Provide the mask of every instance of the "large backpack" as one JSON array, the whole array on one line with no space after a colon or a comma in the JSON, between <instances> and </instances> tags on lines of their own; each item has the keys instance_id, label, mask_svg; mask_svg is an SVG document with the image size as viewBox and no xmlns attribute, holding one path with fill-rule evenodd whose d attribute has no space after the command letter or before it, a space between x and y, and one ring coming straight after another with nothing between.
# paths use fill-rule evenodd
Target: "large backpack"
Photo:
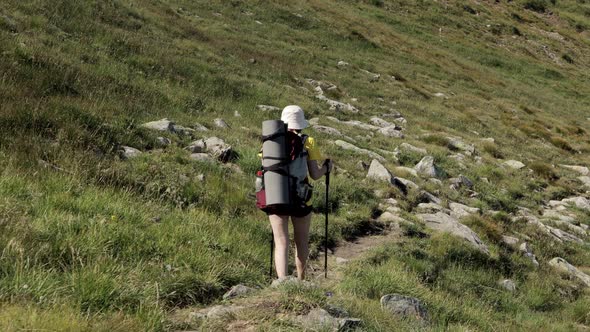
<instances>
[{"instance_id":1,"label":"large backpack","mask_svg":"<svg viewBox=\"0 0 590 332\"><path fill-rule=\"evenodd\" d=\"M312 187L309 183L307 175L308 171L307 164L308 154L304 146L309 136L288 131L282 121L272 121L275 130L262 136L263 148L262 154L263 165L257 173L256 184L256 204L258 208L268 213L276 211L287 212L293 209L304 207L306 203L312 197ZM263 135L265 133L263 123ZM269 154L275 155L266 155L265 151Z\"/></svg>"}]
</instances>

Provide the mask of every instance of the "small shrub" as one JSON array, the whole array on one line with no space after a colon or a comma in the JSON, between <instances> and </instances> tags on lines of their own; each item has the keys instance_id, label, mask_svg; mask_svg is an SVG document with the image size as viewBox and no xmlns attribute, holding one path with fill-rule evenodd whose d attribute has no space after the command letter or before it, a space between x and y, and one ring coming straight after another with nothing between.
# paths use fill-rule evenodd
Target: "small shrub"
<instances>
[{"instance_id":1,"label":"small shrub","mask_svg":"<svg viewBox=\"0 0 590 332\"><path fill-rule=\"evenodd\" d=\"M558 179L558 177L551 166L546 163L539 161L535 161L529 165L529 168L532 169L535 174L540 177L549 180L554 180Z\"/></svg>"},{"instance_id":2,"label":"small shrub","mask_svg":"<svg viewBox=\"0 0 590 332\"><path fill-rule=\"evenodd\" d=\"M500 150L496 144L491 142L484 142L483 146L483 150L487 153L494 157L494 158L503 159L504 157L503 153Z\"/></svg>"},{"instance_id":3,"label":"small shrub","mask_svg":"<svg viewBox=\"0 0 590 332\"><path fill-rule=\"evenodd\" d=\"M568 141L560 137L554 136L553 135L550 139L550 141L553 145L566 151L573 152L575 152L575 149L570 145Z\"/></svg>"},{"instance_id":4,"label":"small shrub","mask_svg":"<svg viewBox=\"0 0 590 332\"><path fill-rule=\"evenodd\" d=\"M523 5L524 8L530 10L540 13L544 13L546 11L547 5L547 1L545 0L526 0Z\"/></svg>"}]
</instances>

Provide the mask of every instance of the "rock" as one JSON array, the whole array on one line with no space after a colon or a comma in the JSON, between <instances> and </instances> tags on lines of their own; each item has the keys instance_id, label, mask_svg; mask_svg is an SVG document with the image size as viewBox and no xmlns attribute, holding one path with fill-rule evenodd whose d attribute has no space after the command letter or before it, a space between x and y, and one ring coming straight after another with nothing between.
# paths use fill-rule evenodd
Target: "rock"
<instances>
[{"instance_id":1,"label":"rock","mask_svg":"<svg viewBox=\"0 0 590 332\"><path fill-rule=\"evenodd\" d=\"M143 153L141 151L135 148L127 146L122 146L121 149L122 147L121 155L123 159L131 159L139 156Z\"/></svg>"},{"instance_id":2,"label":"rock","mask_svg":"<svg viewBox=\"0 0 590 332\"><path fill-rule=\"evenodd\" d=\"M525 257L526 257L530 259L534 266L535 265L537 268L539 265L539 263L536 258L527 242L524 242L520 245L519 250Z\"/></svg>"},{"instance_id":3,"label":"rock","mask_svg":"<svg viewBox=\"0 0 590 332\"><path fill-rule=\"evenodd\" d=\"M349 63L348 63L344 61L338 61L337 66L340 67L344 67L349 66Z\"/></svg>"},{"instance_id":4,"label":"rock","mask_svg":"<svg viewBox=\"0 0 590 332\"><path fill-rule=\"evenodd\" d=\"M434 203L419 203L417 207L416 208L416 212L421 213L433 213L442 212L446 214L450 213L451 212L447 209L438 204Z\"/></svg>"},{"instance_id":5,"label":"rock","mask_svg":"<svg viewBox=\"0 0 590 332\"><path fill-rule=\"evenodd\" d=\"M336 140L334 143L338 146L346 150L350 150L359 153L367 155L371 157L380 161L385 161L385 158L378 154L374 152L364 149L358 147L350 143L340 140Z\"/></svg>"},{"instance_id":6,"label":"rock","mask_svg":"<svg viewBox=\"0 0 590 332\"><path fill-rule=\"evenodd\" d=\"M503 243L509 246L516 246L519 242L520 241L518 238L510 236L504 235L502 235L501 240Z\"/></svg>"},{"instance_id":7,"label":"rock","mask_svg":"<svg viewBox=\"0 0 590 332\"><path fill-rule=\"evenodd\" d=\"M478 208L470 207L466 205L461 204L453 202L449 204L449 208L451 209L451 216L458 219L468 216L472 214L478 214L482 211Z\"/></svg>"},{"instance_id":8,"label":"rock","mask_svg":"<svg viewBox=\"0 0 590 332\"><path fill-rule=\"evenodd\" d=\"M448 99L448 98L444 93L440 92L432 94L436 97L441 98Z\"/></svg>"},{"instance_id":9,"label":"rock","mask_svg":"<svg viewBox=\"0 0 590 332\"><path fill-rule=\"evenodd\" d=\"M571 278L576 279L582 282L586 287L590 287L590 276L584 273L578 269L574 266L568 263L564 258L556 257L549 261L549 265L562 273L566 274Z\"/></svg>"},{"instance_id":10,"label":"rock","mask_svg":"<svg viewBox=\"0 0 590 332\"><path fill-rule=\"evenodd\" d=\"M489 251L487 247L475 232L474 232L468 227L460 223L454 218L441 212L434 214L419 214L416 216L423 221L427 227L435 231L444 232L449 233L466 240L482 253L489 255Z\"/></svg>"},{"instance_id":11,"label":"rock","mask_svg":"<svg viewBox=\"0 0 590 332\"><path fill-rule=\"evenodd\" d=\"M337 120L339 122L346 125L369 131L375 131L380 130L380 127L379 127L361 122L356 120L342 121Z\"/></svg>"},{"instance_id":12,"label":"rock","mask_svg":"<svg viewBox=\"0 0 590 332\"><path fill-rule=\"evenodd\" d=\"M215 160L209 154L205 153L194 153L190 155L190 158L197 161L206 162L212 162Z\"/></svg>"},{"instance_id":13,"label":"rock","mask_svg":"<svg viewBox=\"0 0 590 332\"><path fill-rule=\"evenodd\" d=\"M508 160L503 163L503 164L514 169L521 169L525 167L525 166L522 162L514 160Z\"/></svg>"},{"instance_id":14,"label":"rock","mask_svg":"<svg viewBox=\"0 0 590 332\"><path fill-rule=\"evenodd\" d=\"M220 305L216 305L208 310L206 317L208 319L218 319L234 314L243 309L243 307L239 306L230 305L228 306Z\"/></svg>"},{"instance_id":15,"label":"rock","mask_svg":"<svg viewBox=\"0 0 590 332\"><path fill-rule=\"evenodd\" d=\"M194 141L188 145L185 149L191 152L192 153L205 153L206 151L206 144L204 140L202 139Z\"/></svg>"},{"instance_id":16,"label":"rock","mask_svg":"<svg viewBox=\"0 0 590 332\"><path fill-rule=\"evenodd\" d=\"M423 175L429 177L440 177L441 173L440 169L436 166L434 162L434 158L431 156L425 156L414 168L417 172L418 174Z\"/></svg>"},{"instance_id":17,"label":"rock","mask_svg":"<svg viewBox=\"0 0 590 332\"><path fill-rule=\"evenodd\" d=\"M278 107L266 105L257 105L256 107L258 110L268 112L280 111L282 110Z\"/></svg>"},{"instance_id":18,"label":"rock","mask_svg":"<svg viewBox=\"0 0 590 332\"><path fill-rule=\"evenodd\" d=\"M419 189L419 186L415 183L414 182L401 177L394 177L393 182L394 186L399 186L399 184L403 185L404 188L415 189L413 190Z\"/></svg>"},{"instance_id":19,"label":"rock","mask_svg":"<svg viewBox=\"0 0 590 332\"><path fill-rule=\"evenodd\" d=\"M451 189L457 190L458 189L462 187L469 188L467 189L472 189L473 187L473 182L469 179L462 175L460 175L456 178L452 178L448 180L451 184Z\"/></svg>"},{"instance_id":20,"label":"rock","mask_svg":"<svg viewBox=\"0 0 590 332\"><path fill-rule=\"evenodd\" d=\"M346 103L344 103L334 100L328 98L323 95L323 92L320 87L319 92L317 88L316 87L316 91L318 91L318 93L315 97L320 100L326 102L329 106L331 111L338 112L343 112L345 111L353 113L358 113L359 111L358 109L350 104Z\"/></svg>"},{"instance_id":21,"label":"rock","mask_svg":"<svg viewBox=\"0 0 590 332\"><path fill-rule=\"evenodd\" d=\"M319 120L321 120L317 117L315 117L308 120L309 125L314 126L318 125L319 124Z\"/></svg>"},{"instance_id":22,"label":"rock","mask_svg":"<svg viewBox=\"0 0 590 332\"><path fill-rule=\"evenodd\" d=\"M223 295L223 300L227 300L239 297L245 296L255 291L255 290L256 289L240 284L234 286L228 291Z\"/></svg>"},{"instance_id":23,"label":"rock","mask_svg":"<svg viewBox=\"0 0 590 332\"><path fill-rule=\"evenodd\" d=\"M175 132L174 123L166 118L160 120L156 121L149 122L142 124L142 127L150 129L160 131L162 131Z\"/></svg>"},{"instance_id":24,"label":"rock","mask_svg":"<svg viewBox=\"0 0 590 332\"><path fill-rule=\"evenodd\" d=\"M231 127L221 118L218 118L214 119L214 123L218 128L227 129Z\"/></svg>"},{"instance_id":25,"label":"rock","mask_svg":"<svg viewBox=\"0 0 590 332\"><path fill-rule=\"evenodd\" d=\"M434 178L429 178L428 181L429 182L434 184L438 186L442 186L442 184L443 184L441 180Z\"/></svg>"},{"instance_id":26,"label":"rock","mask_svg":"<svg viewBox=\"0 0 590 332\"><path fill-rule=\"evenodd\" d=\"M404 150L420 154L425 155L427 154L427 150L425 149L416 147L410 144L404 142L400 144L399 148Z\"/></svg>"},{"instance_id":27,"label":"rock","mask_svg":"<svg viewBox=\"0 0 590 332\"><path fill-rule=\"evenodd\" d=\"M387 121L377 117L372 117L369 122L373 125L384 128L387 127L393 126L395 125Z\"/></svg>"},{"instance_id":28,"label":"rock","mask_svg":"<svg viewBox=\"0 0 590 332\"><path fill-rule=\"evenodd\" d=\"M434 203L440 205L442 205L442 200L436 196L426 191L422 191L420 194L420 200L429 202Z\"/></svg>"},{"instance_id":29,"label":"rock","mask_svg":"<svg viewBox=\"0 0 590 332\"><path fill-rule=\"evenodd\" d=\"M379 133L385 136L395 138L404 138L404 134L402 132L397 126L393 125L378 130Z\"/></svg>"},{"instance_id":30,"label":"rock","mask_svg":"<svg viewBox=\"0 0 590 332\"><path fill-rule=\"evenodd\" d=\"M382 213L376 220L385 224L395 223L399 223L404 221L404 219L393 213L388 211Z\"/></svg>"},{"instance_id":31,"label":"rock","mask_svg":"<svg viewBox=\"0 0 590 332\"><path fill-rule=\"evenodd\" d=\"M571 165L566 165L560 164L559 166L579 173L584 176L590 175L590 171L588 167L583 166Z\"/></svg>"},{"instance_id":32,"label":"rock","mask_svg":"<svg viewBox=\"0 0 590 332\"><path fill-rule=\"evenodd\" d=\"M314 125L313 127L317 132L327 134L327 135L340 136L340 137L344 136L340 131L334 128L325 126L318 125Z\"/></svg>"},{"instance_id":33,"label":"rock","mask_svg":"<svg viewBox=\"0 0 590 332\"><path fill-rule=\"evenodd\" d=\"M156 139L159 145L164 146L164 147L169 146L172 142L169 138L163 137L157 137Z\"/></svg>"},{"instance_id":34,"label":"rock","mask_svg":"<svg viewBox=\"0 0 590 332\"><path fill-rule=\"evenodd\" d=\"M359 319L353 318L338 318L334 317L326 310L319 308L313 309L306 315L297 316L295 320L300 324L307 329L315 331L348 331L357 328L363 322Z\"/></svg>"},{"instance_id":35,"label":"rock","mask_svg":"<svg viewBox=\"0 0 590 332\"><path fill-rule=\"evenodd\" d=\"M515 222L520 218L525 219L527 223L536 227L540 230L553 238L559 242L571 242L584 243L581 239L569 233L542 223L539 219L525 210L521 209L519 212L520 216L513 219Z\"/></svg>"},{"instance_id":36,"label":"rock","mask_svg":"<svg viewBox=\"0 0 590 332\"><path fill-rule=\"evenodd\" d=\"M465 143L461 138L455 137L447 137L449 146L450 148L463 151L466 155L471 155L475 153L475 149L474 145Z\"/></svg>"},{"instance_id":37,"label":"rock","mask_svg":"<svg viewBox=\"0 0 590 332\"><path fill-rule=\"evenodd\" d=\"M209 131L209 129L203 125L199 123L196 123L192 125L192 128L197 131L205 132Z\"/></svg>"},{"instance_id":38,"label":"rock","mask_svg":"<svg viewBox=\"0 0 590 332\"><path fill-rule=\"evenodd\" d=\"M237 157L237 153L233 150L231 146L225 143L222 139L215 137L212 137L205 139L205 144L207 152L220 161L225 163L231 161Z\"/></svg>"},{"instance_id":39,"label":"rock","mask_svg":"<svg viewBox=\"0 0 590 332\"><path fill-rule=\"evenodd\" d=\"M576 206L578 208L583 210L590 211L590 200L580 196L576 197L574 197L563 199L562 202L572 204Z\"/></svg>"},{"instance_id":40,"label":"rock","mask_svg":"<svg viewBox=\"0 0 590 332\"><path fill-rule=\"evenodd\" d=\"M377 180L384 181L388 183L392 183L392 179L393 177L391 173L377 160L373 159L369 167L367 178L369 178Z\"/></svg>"},{"instance_id":41,"label":"rock","mask_svg":"<svg viewBox=\"0 0 590 332\"><path fill-rule=\"evenodd\" d=\"M581 176L576 178L581 182L582 182L583 186L587 188L588 189L590 189L590 176Z\"/></svg>"},{"instance_id":42,"label":"rock","mask_svg":"<svg viewBox=\"0 0 590 332\"><path fill-rule=\"evenodd\" d=\"M499 286L510 292L512 292L516 291L516 285L513 280L507 279L505 279L498 282Z\"/></svg>"},{"instance_id":43,"label":"rock","mask_svg":"<svg viewBox=\"0 0 590 332\"><path fill-rule=\"evenodd\" d=\"M418 299L411 297L398 294L388 294L381 297L380 302L383 309L388 311L397 316L404 318L413 318L419 321L428 322L429 318L428 313L425 306Z\"/></svg>"},{"instance_id":44,"label":"rock","mask_svg":"<svg viewBox=\"0 0 590 332\"><path fill-rule=\"evenodd\" d=\"M407 173L415 177L419 176L418 175L417 171L415 169L407 167L400 166L395 168L396 173Z\"/></svg>"}]
</instances>

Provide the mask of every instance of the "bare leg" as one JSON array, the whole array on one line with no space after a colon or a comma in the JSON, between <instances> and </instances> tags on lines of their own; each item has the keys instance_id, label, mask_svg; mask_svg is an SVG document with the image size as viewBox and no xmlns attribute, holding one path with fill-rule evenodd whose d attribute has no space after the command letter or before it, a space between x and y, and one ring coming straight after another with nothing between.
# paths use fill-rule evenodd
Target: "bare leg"
<instances>
[{"instance_id":1,"label":"bare leg","mask_svg":"<svg viewBox=\"0 0 590 332\"><path fill-rule=\"evenodd\" d=\"M288 264L289 235L288 232L288 216L270 215L269 214L269 218L273 232L274 242L275 242L274 259L278 278L282 278L287 276Z\"/></svg>"},{"instance_id":2,"label":"bare leg","mask_svg":"<svg viewBox=\"0 0 590 332\"><path fill-rule=\"evenodd\" d=\"M307 216L298 218L292 217L292 221L294 229L294 239L296 247L296 264L298 279L303 280L305 279L306 265L309 253L309 231L311 220L311 212Z\"/></svg>"}]
</instances>

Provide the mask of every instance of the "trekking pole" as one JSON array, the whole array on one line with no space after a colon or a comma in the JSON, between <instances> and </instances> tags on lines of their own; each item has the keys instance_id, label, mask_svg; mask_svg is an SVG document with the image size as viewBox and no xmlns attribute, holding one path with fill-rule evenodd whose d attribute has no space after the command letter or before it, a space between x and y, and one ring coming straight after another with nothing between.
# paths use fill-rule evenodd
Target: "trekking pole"
<instances>
[{"instance_id":1,"label":"trekking pole","mask_svg":"<svg viewBox=\"0 0 590 332\"><path fill-rule=\"evenodd\" d=\"M325 183L326 187L325 194L325 231L324 252L325 256L324 258L324 262L325 278L327 278L327 274L328 270L327 268L328 254L328 218L329 196L329 189L330 175L330 171L329 167L330 161L328 158L325 163L327 168Z\"/></svg>"}]
</instances>

